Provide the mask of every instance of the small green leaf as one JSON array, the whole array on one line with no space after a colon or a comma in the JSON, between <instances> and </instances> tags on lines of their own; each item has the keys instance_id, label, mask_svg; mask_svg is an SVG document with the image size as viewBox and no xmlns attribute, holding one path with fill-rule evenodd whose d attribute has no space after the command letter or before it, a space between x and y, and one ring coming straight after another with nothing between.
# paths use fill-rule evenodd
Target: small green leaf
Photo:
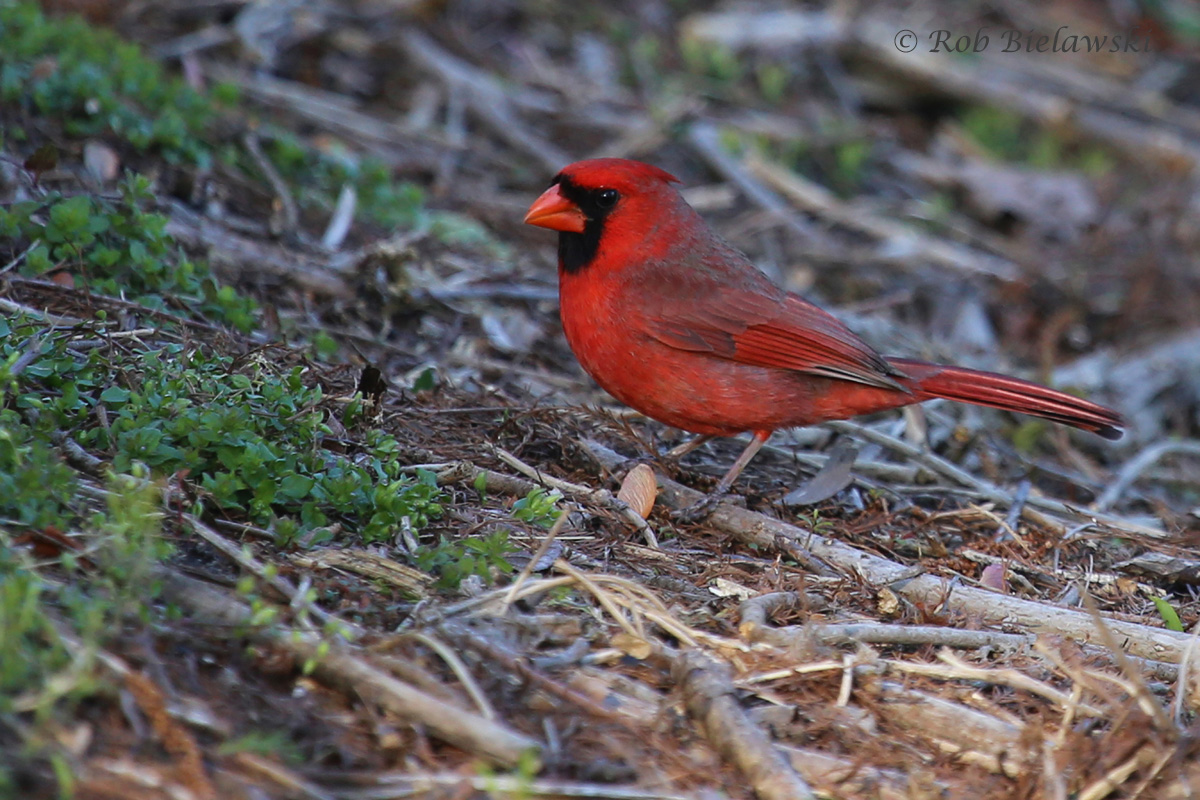
<instances>
[{"instance_id":1,"label":"small green leaf","mask_svg":"<svg viewBox=\"0 0 1200 800\"><path fill-rule=\"evenodd\" d=\"M417 377L412 386L413 392L419 392L431 390L435 385L435 380L436 374L434 368L432 367L426 369Z\"/></svg>"},{"instance_id":2,"label":"small green leaf","mask_svg":"<svg viewBox=\"0 0 1200 800\"><path fill-rule=\"evenodd\" d=\"M1180 618L1177 612L1166 598L1162 598L1154 597L1153 600L1167 628L1173 631L1183 632L1184 628Z\"/></svg>"},{"instance_id":3,"label":"small green leaf","mask_svg":"<svg viewBox=\"0 0 1200 800\"><path fill-rule=\"evenodd\" d=\"M130 390L115 385L107 388L101 393L100 398L103 402L113 404L123 404L127 402L131 395Z\"/></svg>"},{"instance_id":4,"label":"small green leaf","mask_svg":"<svg viewBox=\"0 0 1200 800\"><path fill-rule=\"evenodd\" d=\"M307 497L315 484L315 480L311 477L298 474L290 474L281 481L279 488L279 493L293 500L298 500Z\"/></svg>"}]
</instances>

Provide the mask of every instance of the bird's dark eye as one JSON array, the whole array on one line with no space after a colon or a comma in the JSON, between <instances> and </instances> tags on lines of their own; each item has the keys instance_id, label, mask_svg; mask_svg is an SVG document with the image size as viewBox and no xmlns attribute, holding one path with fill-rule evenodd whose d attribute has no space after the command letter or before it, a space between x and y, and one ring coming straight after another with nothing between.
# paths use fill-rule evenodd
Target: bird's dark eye
<instances>
[{"instance_id":1,"label":"bird's dark eye","mask_svg":"<svg viewBox=\"0 0 1200 800\"><path fill-rule=\"evenodd\" d=\"M619 194L616 190L610 189L605 189L598 192L596 199L597 205L603 209L610 209L614 207L619 198Z\"/></svg>"}]
</instances>

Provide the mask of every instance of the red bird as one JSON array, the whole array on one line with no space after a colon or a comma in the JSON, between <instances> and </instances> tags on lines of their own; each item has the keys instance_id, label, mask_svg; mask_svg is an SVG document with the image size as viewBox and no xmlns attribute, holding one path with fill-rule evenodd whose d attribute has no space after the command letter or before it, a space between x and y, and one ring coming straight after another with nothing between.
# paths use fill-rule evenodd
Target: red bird
<instances>
[{"instance_id":1,"label":"red bird","mask_svg":"<svg viewBox=\"0 0 1200 800\"><path fill-rule=\"evenodd\" d=\"M716 495L726 491L774 430L836 420L940 398L1031 414L1116 439L1124 422L1115 411L1068 394L1000 374L880 355L836 318L807 301L774 285L742 254L713 232L673 186L679 179L656 167L631 160L606 158L581 161L564 168L529 209L524 222L560 232L558 249L561 316L566 339L585 370L615 398L654 419L703 436L675 451L681 455L710 438L752 431L754 438L717 486Z\"/></svg>"}]
</instances>

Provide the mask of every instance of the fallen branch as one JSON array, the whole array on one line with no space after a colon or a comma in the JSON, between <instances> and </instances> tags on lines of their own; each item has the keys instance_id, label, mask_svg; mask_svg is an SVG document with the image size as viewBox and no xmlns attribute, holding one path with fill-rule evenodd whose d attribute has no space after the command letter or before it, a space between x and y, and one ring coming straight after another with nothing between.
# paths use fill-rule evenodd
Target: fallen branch
<instances>
[{"instance_id":1,"label":"fallen branch","mask_svg":"<svg viewBox=\"0 0 1200 800\"><path fill-rule=\"evenodd\" d=\"M883 681L876 688L881 702L875 705L877 712L892 724L929 741L944 751L955 754L960 761L976 764L992 772L1016 777L1028 771L1028 763L1033 756L1024 740L1022 727L961 704L946 700L936 695L907 688L899 684Z\"/></svg>"},{"instance_id":2,"label":"fallen branch","mask_svg":"<svg viewBox=\"0 0 1200 800\"><path fill-rule=\"evenodd\" d=\"M672 667L672 674L682 690L689 713L702 724L706 738L723 757L733 763L746 777L756 795L763 800L806 800L816 796L762 729L752 721L741 707L736 697L737 690L730 677L730 667L697 650L685 649L679 653Z\"/></svg>"},{"instance_id":3,"label":"fallen branch","mask_svg":"<svg viewBox=\"0 0 1200 800\"><path fill-rule=\"evenodd\" d=\"M868 797L883 800L908 800L913 796L908 790L910 783L908 776L897 771L877 768L817 750L778 744L777 748L789 759L794 769L801 774L808 783L833 797ZM941 782L938 786L947 797L951 787Z\"/></svg>"},{"instance_id":4,"label":"fallen branch","mask_svg":"<svg viewBox=\"0 0 1200 800\"><path fill-rule=\"evenodd\" d=\"M740 608L741 620L739 632L750 641L766 643L785 648L793 647L807 639L830 645L856 643L897 645L904 646L935 645L968 649L988 647L1016 650L1031 645L1037 639L1034 635L1011 634L936 626L926 626L879 623L815 623L794 626L774 627L767 622L767 615L782 606L801 606L804 601L796 592L784 592L760 595L743 602Z\"/></svg>"}]
</instances>

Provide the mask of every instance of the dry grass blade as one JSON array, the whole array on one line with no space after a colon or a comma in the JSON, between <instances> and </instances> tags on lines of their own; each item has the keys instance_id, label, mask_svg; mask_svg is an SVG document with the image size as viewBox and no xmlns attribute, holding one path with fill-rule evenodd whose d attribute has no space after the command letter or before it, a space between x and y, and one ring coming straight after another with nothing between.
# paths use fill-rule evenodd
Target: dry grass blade
<instances>
[{"instance_id":1,"label":"dry grass blade","mask_svg":"<svg viewBox=\"0 0 1200 800\"><path fill-rule=\"evenodd\" d=\"M550 529L543 538L537 549L511 585L503 600L501 611L501 615L507 612L509 607L525 582L542 561L556 538L561 531L573 510L569 507L560 510L559 515Z\"/></svg>"},{"instance_id":2,"label":"dry grass blade","mask_svg":"<svg viewBox=\"0 0 1200 800\"><path fill-rule=\"evenodd\" d=\"M1108 712L1104 709L1074 702L1069 695L1014 669L993 669L974 667L964 663L948 651L943 650L938 656L944 665L889 660L884 662L889 668L898 672L922 675L947 680L979 681L1007 686L1034 694L1063 707L1069 706L1089 716L1104 718Z\"/></svg>"}]
</instances>

